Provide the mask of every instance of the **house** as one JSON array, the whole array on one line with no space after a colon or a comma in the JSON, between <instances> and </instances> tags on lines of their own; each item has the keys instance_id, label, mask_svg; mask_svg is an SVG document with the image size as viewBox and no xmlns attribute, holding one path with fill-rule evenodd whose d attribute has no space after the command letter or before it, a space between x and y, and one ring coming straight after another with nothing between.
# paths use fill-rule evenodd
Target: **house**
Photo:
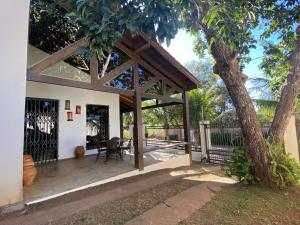
<instances>
[{"instance_id":1,"label":"house","mask_svg":"<svg viewBox=\"0 0 300 225\"><path fill-rule=\"evenodd\" d=\"M150 107L161 107L174 104L179 104L183 106L185 153L183 157L185 162L177 166L189 165L191 150L190 146L187 91L199 87L201 83L158 44L142 33L135 37L125 35L122 41L117 44L114 51L115 56L121 63L108 69L103 76L99 76L101 69L99 61L95 55L91 58L88 72L79 69L64 60L88 46L88 41L83 38L63 48L53 54L49 54L28 44L28 13L29 1L6 1L0 10L0 14L4 19L0 20L0 26L3 31L0 44L1 80L0 85L1 101L0 123L1 131L0 186L0 206L17 203L23 201L23 187L22 183L23 169L23 154L31 154L37 164L51 162L74 157L74 148L79 145L85 146L87 155L93 155L97 153L97 149L93 145L93 137L99 135L103 139L108 139L115 136L122 137L122 121L124 112L134 112L134 133L133 137L134 153L134 165L136 169L132 175L148 171L144 164L144 154L142 116L142 102L151 99L156 99L157 104ZM155 85L161 86L162 94L151 91ZM124 82L125 77L129 82Z\"/></svg>"}]
</instances>

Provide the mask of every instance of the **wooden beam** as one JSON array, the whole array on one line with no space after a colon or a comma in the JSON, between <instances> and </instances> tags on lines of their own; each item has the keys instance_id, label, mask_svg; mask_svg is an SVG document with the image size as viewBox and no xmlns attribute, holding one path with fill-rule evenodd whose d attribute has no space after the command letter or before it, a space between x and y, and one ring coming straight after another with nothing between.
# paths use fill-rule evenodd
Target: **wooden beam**
<instances>
[{"instance_id":1,"label":"wooden beam","mask_svg":"<svg viewBox=\"0 0 300 225\"><path fill-rule=\"evenodd\" d=\"M178 79L168 71L161 66L149 56L145 54L140 54L141 57L149 63L157 68L159 68L159 71L163 74L165 74L168 78L172 78L181 89L185 89L184 88L183 82ZM179 91L178 89L177 91Z\"/></svg>"},{"instance_id":2,"label":"wooden beam","mask_svg":"<svg viewBox=\"0 0 300 225\"><path fill-rule=\"evenodd\" d=\"M117 67L108 73L103 77L97 80L97 86L101 86L110 81L116 78L121 74L128 69L133 66L134 62L134 60L132 59L128 61Z\"/></svg>"},{"instance_id":3,"label":"wooden beam","mask_svg":"<svg viewBox=\"0 0 300 225\"><path fill-rule=\"evenodd\" d=\"M90 83L73 80L65 79L57 77L44 75L36 74L35 74L29 69L27 72L27 79L28 81L32 81L51 84L64 86L71 87L79 88L84 89L93 90L93 88L91 84Z\"/></svg>"},{"instance_id":4,"label":"wooden beam","mask_svg":"<svg viewBox=\"0 0 300 225\"><path fill-rule=\"evenodd\" d=\"M30 69L34 74L38 74L50 67L67 58L77 51L79 48L88 46L88 41L85 39L83 38L79 40L54 53L46 58L38 62L32 66L31 65Z\"/></svg>"},{"instance_id":5,"label":"wooden beam","mask_svg":"<svg viewBox=\"0 0 300 225\"><path fill-rule=\"evenodd\" d=\"M116 48L117 48L126 54L131 58L136 60L137 62L151 73L156 76L160 79L165 82L171 87L175 89L177 91L181 92L184 90L172 81L167 78L156 69L144 60L138 55L136 54L128 48L123 44L119 42L119 43L116 44Z\"/></svg>"},{"instance_id":6,"label":"wooden beam","mask_svg":"<svg viewBox=\"0 0 300 225\"><path fill-rule=\"evenodd\" d=\"M158 82L159 82L159 79L156 77L154 77L151 79L141 87L141 92L143 93L145 92L152 87Z\"/></svg>"},{"instance_id":7,"label":"wooden beam","mask_svg":"<svg viewBox=\"0 0 300 225\"><path fill-rule=\"evenodd\" d=\"M144 45L138 49L133 52L136 54L137 54L151 47L151 45L152 44L148 43Z\"/></svg>"},{"instance_id":8,"label":"wooden beam","mask_svg":"<svg viewBox=\"0 0 300 225\"><path fill-rule=\"evenodd\" d=\"M123 133L124 129L123 124L123 111L122 113L120 109L120 138L123 139Z\"/></svg>"},{"instance_id":9,"label":"wooden beam","mask_svg":"<svg viewBox=\"0 0 300 225\"><path fill-rule=\"evenodd\" d=\"M168 93L167 92L167 86L165 82L162 82L162 88L163 96L165 96L166 97Z\"/></svg>"},{"instance_id":10,"label":"wooden beam","mask_svg":"<svg viewBox=\"0 0 300 225\"><path fill-rule=\"evenodd\" d=\"M164 103L171 102L176 102L181 103L184 101L181 99L173 98L166 96L164 96L156 94L146 93L142 93L142 97L144 98L151 99L155 99L164 101Z\"/></svg>"},{"instance_id":11,"label":"wooden beam","mask_svg":"<svg viewBox=\"0 0 300 225\"><path fill-rule=\"evenodd\" d=\"M133 96L135 91L131 90L127 90L110 87L106 86L96 87L90 83L66 79L61 78L57 77L42 75L32 73L32 71L28 70L27 73L27 80L29 81L33 81L37 82L46 83L64 86L77 88L90 90L107 92L111 93L120 94L128 96Z\"/></svg>"},{"instance_id":12,"label":"wooden beam","mask_svg":"<svg viewBox=\"0 0 300 225\"><path fill-rule=\"evenodd\" d=\"M190 134L190 130L189 113L189 108L188 97L188 93L189 92L185 91L183 93L183 117L184 135L184 140L187 144L185 146L185 153L190 155L190 161L192 161L191 152Z\"/></svg>"},{"instance_id":13,"label":"wooden beam","mask_svg":"<svg viewBox=\"0 0 300 225\"><path fill-rule=\"evenodd\" d=\"M90 69L91 83L92 85L96 85L96 83L99 77L98 76L98 72L99 64L98 59L96 54L94 54L91 59L90 62Z\"/></svg>"},{"instance_id":14,"label":"wooden beam","mask_svg":"<svg viewBox=\"0 0 300 225\"><path fill-rule=\"evenodd\" d=\"M134 135L133 139L134 145L135 165L135 169L136 168L140 170L144 170L143 147L143 131L142 116L142 112L141 101L142 103L141 96L141 91L139 87L139 86L138 66L135 62L134 69L134 89L135 91L133 108L134 114Z\"/></svg>"},{"instance_id":15,"label":"wooden beam","mask_svg":"<svg viewBox=\"0 0 300 225\"><path fill-rule=\"evenodd\" d=\"M181 104L183 103L175 102L167 102L169 103L164 103L158 104L147 106L142 107L142 110L144 110L156 108L169 106Z\"/></svg>"},{"instance_id":16,"label":"wooden beam","mask_svg":"<svg viewBox=\"0 0 300 225\"><path fill-rule=\"evenodd\" d=\"M96 87L96 89L94 90L100 91L112 93L124 95L129 96L134 96L134 92L133 90L129 90L121 89L113 87L105 86L105 85L100 87Z\"/></svg>"},{"instance_id":17,"label":"wooden beam","mask_svg":"<svg viewBox=\"0 0 300 225\"><path fill-rule=\"evenodd\" d=\"M159 44L158 43L153 41L148 35L142 32L140 32L139 35L146 41L151 44L151 48L152 47L157 51L167 60L176 68L186 77L196 84L197 87L201 87L202 85L200 80L199 80L192 74L183 66L167 51Z\"/></svg>"}]
</instances>

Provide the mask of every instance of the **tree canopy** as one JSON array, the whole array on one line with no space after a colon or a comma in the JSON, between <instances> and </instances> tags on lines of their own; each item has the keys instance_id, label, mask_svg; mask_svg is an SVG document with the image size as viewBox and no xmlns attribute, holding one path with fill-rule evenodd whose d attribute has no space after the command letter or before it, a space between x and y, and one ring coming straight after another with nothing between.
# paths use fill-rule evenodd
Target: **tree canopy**
<instances>
[{"instance_id":1,"label":"tree canopy","mask_svg":"<svg viewBox=\"0 0 300 225\"><path fill-rule=\"evenodd\" d=\"M179 22L176 14L178 9L170 0L150 0L146 1L142 0L134 0L130 1L126 0L112 0L108 1L90 0L59 0L58 3L63 6L69 11L68 16L73 19L76 23L80 24L80 29L86 38L90 39L90 48L97 52L99 57L102 58L113 50L114 45L121 40L125 32L135 35L143 31L159 42L165 42L169 43L175 36L179 28Z\"/></svg>"}]
</instances>

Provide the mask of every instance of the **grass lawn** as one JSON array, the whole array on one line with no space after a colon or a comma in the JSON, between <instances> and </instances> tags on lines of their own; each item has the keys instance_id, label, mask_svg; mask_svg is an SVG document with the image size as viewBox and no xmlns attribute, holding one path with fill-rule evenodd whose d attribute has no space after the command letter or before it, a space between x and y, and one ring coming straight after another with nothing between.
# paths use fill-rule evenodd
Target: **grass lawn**
<instances>
[{"instance_id":1,"label":"grass lawn","mask_svg":"<svg viewBox=\"0 0 300 225\"><path fill-rule=\"evenodd\" d=\"M239 225L248 224L262 225L271 224L300 224L300 188L292 188L287 191L276 191L256 185L257 186L247 186L235 185L226 187L209 203L185 220L178 223L178 225L187 225L222 224L226 225L233 224Z\"/></svg>"}]
</instances>

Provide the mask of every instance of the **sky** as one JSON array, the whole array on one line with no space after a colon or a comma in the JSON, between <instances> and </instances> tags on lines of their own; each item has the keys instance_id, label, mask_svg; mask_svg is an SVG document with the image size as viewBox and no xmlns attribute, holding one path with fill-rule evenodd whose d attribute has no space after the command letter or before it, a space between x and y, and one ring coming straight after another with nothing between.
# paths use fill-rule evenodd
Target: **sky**
<instances>
[{"instance_id":1,"label":"sky","mask_svg":"<svg viewBox=\"0 0 300 225\"><path fill-rule=\"evenodd\" d=\"M182 30L180 30L176 36L172 41L169 47L166 46L166 44L163 44L163 47L183 65L190 61L194 60L198 60L198 59L197 55L193 52L193 47L194 37L190 36L186 31ZM245 66L244 71L243 71L249 78L262 77L262 72L259 68L259 64L261 63L261 58L260 58L263 54L263 48L259 42L254 50L253 48L250 52L250 56L253 60ZM251 94L253 98L259 98L259 93L254 92L256 91L251 91ZM246 86L247 86L249 90L251 86L250 82L247 82ZM258 36L258 31L256 31L256 35L254 36Z\"/></svg>"}]
</instances>

